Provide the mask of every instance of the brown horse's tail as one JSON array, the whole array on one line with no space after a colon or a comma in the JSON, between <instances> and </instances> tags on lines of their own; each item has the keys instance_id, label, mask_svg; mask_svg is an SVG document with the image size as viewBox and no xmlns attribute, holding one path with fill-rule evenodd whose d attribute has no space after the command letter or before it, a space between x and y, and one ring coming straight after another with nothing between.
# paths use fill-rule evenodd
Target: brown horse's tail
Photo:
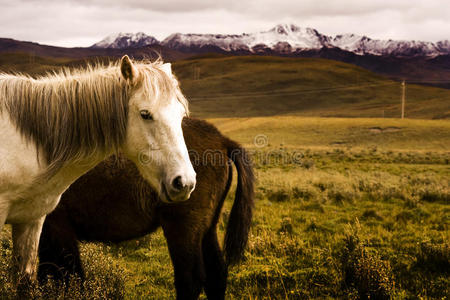
<instances>
[{"instance_id":1,"label":"brown horse's tail","mask_svg":"<svg viewBox=\"0 0 450 300\"><path fill-rule=\"evenodd\" d=\"M233 141L229 140L228 142L227 149L229 158L233 161L236 167L238 175L237 182L237 187L234 202L230 214L226 231L224 247L227 264L234 264L238 262L242 259L245 248L247 244L249 231L251 224L252 214L254 202L254 184L255 180L252 166L247 152L240 145Z\"/></svg>"}]
</instances>

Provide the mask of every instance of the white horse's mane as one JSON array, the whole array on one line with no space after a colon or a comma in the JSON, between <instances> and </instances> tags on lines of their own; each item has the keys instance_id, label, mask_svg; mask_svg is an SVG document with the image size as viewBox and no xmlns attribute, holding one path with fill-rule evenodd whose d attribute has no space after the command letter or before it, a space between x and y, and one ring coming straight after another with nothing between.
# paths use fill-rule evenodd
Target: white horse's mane
<instances>
[{"instance_id":1,"label":"white horse's mane","mask_svg":"<svg viewBox=\"0 0 450 300\"><path fill-rule=\"evenodd\" d=\"M73 69L65 68L60 71L36 78L21 74L12 74L0 73L0 113L7 112L11 120L18 130L28 141L33 142L48 164L48 176L52 175L63 166L66 162L86 158L98 151L105 151L112 148L117 151L126 138L128 110L128 102L134 90L142 85L145 97L152 97L162 101L175 97L182 103L188 113L188 102L179 89L176 79L170 77L161 69L162 63L159 59L155 62L134 62L138 74L137 79L133 85L126 81L121 74L119 63L111 63L107 66L91 64L82 69Z\"/></svg>"}]
</instances>

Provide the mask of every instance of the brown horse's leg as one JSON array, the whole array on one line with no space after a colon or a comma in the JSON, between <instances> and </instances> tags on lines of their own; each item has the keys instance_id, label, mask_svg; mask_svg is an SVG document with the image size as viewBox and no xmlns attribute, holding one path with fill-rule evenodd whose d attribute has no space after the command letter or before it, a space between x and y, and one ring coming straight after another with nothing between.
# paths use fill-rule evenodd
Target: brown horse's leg
<instances>
[{"instance_id":1,"label":"brown horse's leg","mask_svg":"<svg viewBox=\"0 0 450 300\"><path fill-rule=\"evenodd\" d=\"M175 284L177 299L181 300L198 299L202 289L205 279L205 273L202 253L201 240L202 232L197 232L196 227L180 219L176 222L172 221L171 222L163 221L162 225L167 242L174 269L175 277Z\"/></svg>"},{"instance_id":2,"label":"brown horse's leg","mask_svg":"<svg viewBox=\"0 0 450 300\"><path fill-rule=\"evenodd\" d=\"M74 275L84 279L84 274L81 262L77 238L71 226L64 217L58 218L49 215L45 223L44 224L39 247L39 256L40 262L38 268L38 278L41 283L45 283L45 282L49 276L58 281L65 281L67 285L71 275Z\"/></svg>"},{"instance_id":3,"label":"brown horse's leg","mask_svg":"<svg viewBox=\"0 0 450 300\"><path fill-rule=\"evenodd\" d=\"M207 233L204 238L202 243L204 263L205 263L206 274L205 291L208 299L225 299L225 294L227 279L227 267L224 260L223 254L218 242L217 234L215 228L211 228Z\"/></svg>"}]
</instances>

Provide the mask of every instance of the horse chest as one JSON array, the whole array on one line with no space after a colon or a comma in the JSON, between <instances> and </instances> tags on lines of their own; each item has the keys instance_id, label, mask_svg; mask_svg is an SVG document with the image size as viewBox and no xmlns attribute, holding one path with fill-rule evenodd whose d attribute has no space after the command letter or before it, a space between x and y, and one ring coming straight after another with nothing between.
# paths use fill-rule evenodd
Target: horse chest
<instances>
[{"instance_id":1,"label":"horse chest","mask_svg":"<svg viewBox=\"0 0 450 300\"><path fill-rule=\"evenodd\" d=\"M1 159L0 164L0 198L4 201L15 198L21 193L32 183L34 178L39 172L40 167L37 158L37 151L32 143L27 143L9 120L9 118L5 117L4 114L0 117L0 135L2 138L0 145L0 155Z\"/></svg>"},{"instance_id":2,"label":"horse chest","mask_svg":"<svg viewBox=\"0 0 450 300\"><path fill-rule=\"evenodd\" d=\"M18 194L16 195L10 195L11 202L7 219L7 222L11 223L24 222L37 219L53 211L59 203L61 195L79 175L78 173L74 174L62 174L56 175L51 179L43 183L40 182L29 185Z\"/></svg>"},{"instance_id":3,"label":"horse chest","mask_svg":"<svg viewBox=\"0 0 450 300\"><path fill-rule=\"evenodd\" d=\"M40 195L32 197L25 199L20 199L12 203L10 207L8 216L6 221L9 223L20 223L38 219L43 216L51 212L58 204L60 199L60 195L48 194L50 195Z\"/></svg>"}]
</instances>

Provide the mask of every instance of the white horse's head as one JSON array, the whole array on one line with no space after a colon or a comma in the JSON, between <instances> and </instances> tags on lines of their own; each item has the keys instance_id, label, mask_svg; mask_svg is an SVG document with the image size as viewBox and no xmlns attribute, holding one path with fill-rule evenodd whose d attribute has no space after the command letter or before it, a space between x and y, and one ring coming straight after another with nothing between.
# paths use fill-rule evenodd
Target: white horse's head
<instances>
[{"instance_id":1,"label":"white horse's head","mask_svg":"<svg viewBox=\"0 0 450 300\"><path fill-rule=\"evenodd\" d=\"M172 73L170 64L134 64L127 56L123 56L121 63L121 74L128 83L133 86L133 92L129 101L127 135L123 150L128 157L133 160L144 177L160 194L160 198L165 202L175 202L187 200L195 187L196 181L196 174L191 163L185 143L181 125L183 117L188 114L187 103L178 86L178 82Z\"/></svg>"}]
</instances>

